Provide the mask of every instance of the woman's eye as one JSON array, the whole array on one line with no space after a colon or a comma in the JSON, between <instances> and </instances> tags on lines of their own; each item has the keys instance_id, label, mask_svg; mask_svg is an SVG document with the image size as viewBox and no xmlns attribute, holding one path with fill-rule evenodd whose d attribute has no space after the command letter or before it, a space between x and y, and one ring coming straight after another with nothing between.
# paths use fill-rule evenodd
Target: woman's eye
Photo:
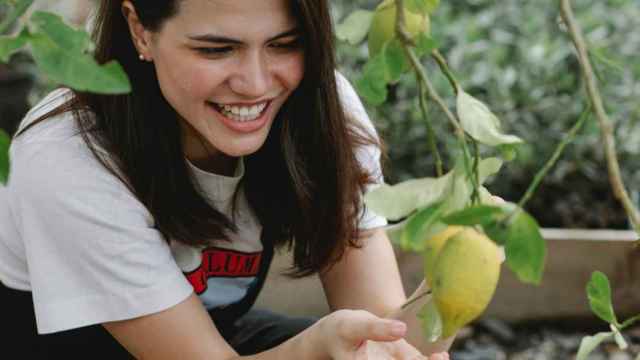
<instances>
[{"instance_id":1,"label":"woman's eye","mask_svg":"<svg viewBox=\"0 0 640 360\"><path fill-rule=\"evenodd\" d=\"M202 54L207 55L223 55L228 53L232 51L233 49L234 48L228 46L226 47L208 47L196 48L195 50Z\"/></svg>"},{"instance_id":2,"label":"woman's eye","mask_svg":"<svg viewBox=\"0 0 640 360\"><path fill-rule=\"evenodd\" d=\"M302 41L299 37L295 39L290 41L274 43L270 45L273 47L279 49L297 49L302 47Z\"/></svg>"}]
</instances>

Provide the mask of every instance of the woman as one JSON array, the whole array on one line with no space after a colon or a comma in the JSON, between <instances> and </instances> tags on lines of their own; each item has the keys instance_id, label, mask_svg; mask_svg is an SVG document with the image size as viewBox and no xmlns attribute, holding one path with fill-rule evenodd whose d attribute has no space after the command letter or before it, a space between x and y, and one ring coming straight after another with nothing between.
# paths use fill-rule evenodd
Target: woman
<instances>
[{"instance_id":1,"label":"woman","mask_svg":"<svg viewBox=\"0 0 640 360\"><path fill-rule=\"evenodd\" d=\"M11 147L12 174L4 194L0 248L2 292L19 324L10 328L14 337L32 336L28 349L41 357L61 358L88 357L171 359L233 359L240 354L259 359L290 359L415 358L446 349L448 342L422 345L418 326L384 318L393 314L404 320L414 321L416 309L400 311L406 300L391 247L382 229L385 220L363 209L361 198L367 187L380 182L379 153L372 126L351 86L335 72L332 35L327 1L315 0L113 0L102 1L95 24L96 56L99 61L118 60L131 78L133 92L123 96L103 96L58 89L29 113ZM301 276L319 272L333 313L316 322L249 310L262 286L275 246L290 246L294 254L293 275ZM429 358L448 358L445 352Z\"/></svg>"}]
</instances>

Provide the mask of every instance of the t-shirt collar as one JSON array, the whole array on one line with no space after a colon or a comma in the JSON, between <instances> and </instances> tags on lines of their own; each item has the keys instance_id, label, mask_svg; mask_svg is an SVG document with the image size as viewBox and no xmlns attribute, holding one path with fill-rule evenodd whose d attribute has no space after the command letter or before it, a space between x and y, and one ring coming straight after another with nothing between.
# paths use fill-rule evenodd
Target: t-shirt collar
<instances>
[{"instance_id":1,"label":"t-shirt collar","mask_svg":"<svg viewBox=\"0 0 640 360\"><path fill-rule=\"evenodd\" d=\"M233 176L226 176L202 170L186 159L188 166L191 170L198 185L204 191L206 196L211 200L215 202L226 202L231 199L236 190L237 187L245 173L244 160L241 156L237 162L236 168Z\"/></svg>"}]
</instances>

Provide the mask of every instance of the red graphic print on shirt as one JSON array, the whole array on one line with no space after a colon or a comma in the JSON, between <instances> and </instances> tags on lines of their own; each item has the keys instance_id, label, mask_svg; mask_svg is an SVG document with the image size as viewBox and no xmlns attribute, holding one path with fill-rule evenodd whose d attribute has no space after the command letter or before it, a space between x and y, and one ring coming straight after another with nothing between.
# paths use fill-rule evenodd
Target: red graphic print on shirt
<instances>
[{"instance_id":1,"label":"red graphic print on shirt","mask_svg":"<svg viewBox=\"0 0 640 360\"><path fill-rule=\"evenodd\" d=\"M192 271L185 274L188 280L192 285L197 295L202 294L207 288L207 280L212 277L252 277L257 276L260 267L262 252L252 253L245 253L226 249L211 247L213 248L207 248L202 251L202 261L199 267Z\"/></svg>"}]
</instances>

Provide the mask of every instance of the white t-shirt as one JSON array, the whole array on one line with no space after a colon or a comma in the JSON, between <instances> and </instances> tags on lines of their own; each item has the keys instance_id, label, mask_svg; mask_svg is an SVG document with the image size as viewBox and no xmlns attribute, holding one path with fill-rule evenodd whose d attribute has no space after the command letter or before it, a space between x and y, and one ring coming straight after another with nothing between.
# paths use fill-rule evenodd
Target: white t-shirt
<instances>
[{"instance_id":1,"label":"white t-shirt","mask_svg":"<svg viewBox=\"0 0 640 360\"><path fill-rule=\"evenodd\" d=\"M152 215L121 181L101 165L86 146L69 112L35 125L16 139L10 147L11 165L10 179L6 187L0 187L0 281L8 287L32 292L38 332L44 334L112 321L129 319L162 311L179 303L195 291L209 311L224 308L241 301L263 278L270 256L264 256L261 234L262 228L249 206L241 188L239 192L236 217L238 231L230 236L230 241L211 240L209 246L195 248L173 241L167 242L156 228ZM203 171L189 163L190 168L205 197L220 211L230 216L232 197L244 173L244 163L240 160L234 176L227 177ZM349 113L373 131L373 126L354 90L342 75L338 74L338 85L341 101ZM22 127L59 105L72 94L68 89L60 89L51 93L30 111L22 122ZM373 146L359 148L357 155L360 162L382 183L379 149ZM365 229L387 225L385 219L366 210L358 227Z\"/></svg>"}]
</instances>

